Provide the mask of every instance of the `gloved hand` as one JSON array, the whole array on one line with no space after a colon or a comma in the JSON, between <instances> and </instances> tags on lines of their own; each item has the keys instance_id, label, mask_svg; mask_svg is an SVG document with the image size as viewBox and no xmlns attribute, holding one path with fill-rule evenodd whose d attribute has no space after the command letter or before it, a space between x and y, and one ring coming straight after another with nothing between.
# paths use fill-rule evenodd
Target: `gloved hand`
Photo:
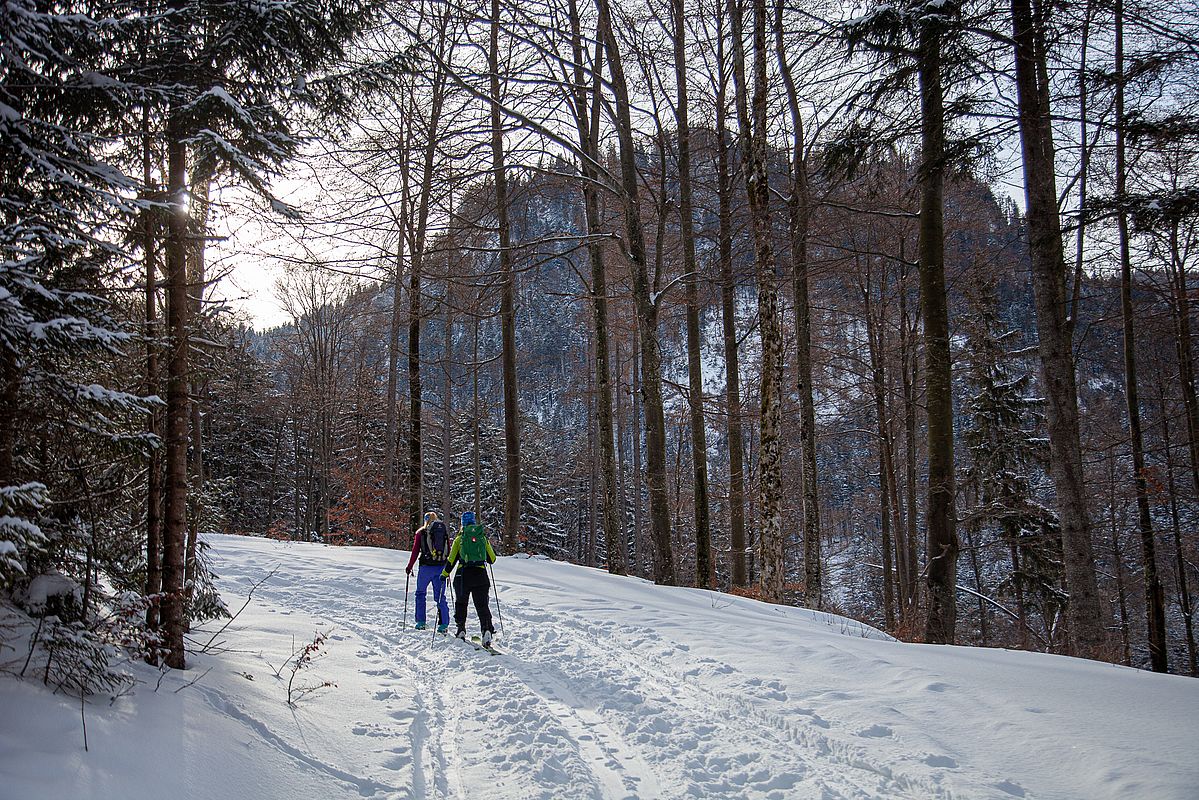
<instances>
[{"instance_id":1,"label":"gloved hand","mask_svg":"<svg viewBox=\"0 0 1199 800\"><path fill-rule=\"evenodd\" d=\"M450 575L451 574L443 570L441 574L441 579L445 580L449 579Z\"/></svg>"},{"instance_id":2,"label":"gloved hand","mask_svg":"<svg viewBox=\"0 0 1199 800\"><path fill-rule=\"evenodd\" d=\"M411 576L412 571L412 567L408 566L405 571L407 575Z\"/></svg>"}]
</instances>

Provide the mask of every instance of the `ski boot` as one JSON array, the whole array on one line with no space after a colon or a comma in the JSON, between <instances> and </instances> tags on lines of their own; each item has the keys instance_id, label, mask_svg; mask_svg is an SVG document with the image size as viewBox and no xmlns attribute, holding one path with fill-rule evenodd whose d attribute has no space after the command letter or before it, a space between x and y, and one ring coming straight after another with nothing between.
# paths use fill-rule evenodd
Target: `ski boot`
<instances>
[{"instance_id":1,"label":"ski boot","mask_svg":"<svg viewBox=\"0 0 1199 800\"><path fill-rule=\"evenodd\" d=\"M484 647L490 647L492 643L493 635L493 631L483 631L481 642Z\"/></svg>"},{"instance_id":2,"label":"ski boot","mask_svg":"<svg viewBox=\"0 0 1199 800\"><path fill-rule=\"evenodd\" d=\"M416 631L425 630L427 626L425 622L417 622L414 627Z\"/></svg>"},{"instance_id":3,"label":"ski boot","mask_svg":"<svg viewBox=\"0 0 1199 800\"><path fill-rule=\"evenodd\" d=\"M437 625L437 634L445 635L448 631L448 624L442 624Z\"/></svg>"}]
</instances>

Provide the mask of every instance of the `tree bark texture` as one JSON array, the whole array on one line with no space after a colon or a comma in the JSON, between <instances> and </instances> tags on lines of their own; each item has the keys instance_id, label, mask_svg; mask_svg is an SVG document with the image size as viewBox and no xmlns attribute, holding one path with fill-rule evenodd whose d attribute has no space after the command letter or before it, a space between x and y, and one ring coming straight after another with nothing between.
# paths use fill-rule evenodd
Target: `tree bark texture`
<instances>
[{"instance_id":1,"label":"tree bark texture","mask_svg":"<svg viewBox=\"0 0 1199 800\"><path fill-rule=\"evenodd\" d=\"M658 338L658 300L651 292L647 254L641 218L636 161L637 152L633 139L629 95L617 39L614 34L608 0L597 0L600 34L607 53L616 109L616 125L619 144L624 219L635 306L639 324L641 371L641 390L645 416L646 450L646 479L649 495L650 535L653 545L653 575L656 583L674 585L676 581L670 526L670 516L667 486L665 421L662 393L661 353Z\"/></svg>"},{"instance_id":2,"label":"tree bark texture","mask_svg":"<svg viewBox=\"0 0 1199 800\"><path fill-rule=\"evenodd\" d=\"M489 60L491 107L491 144L498 230L501 301L502 366L505 433L505 507L503 540L508 554L517 552L520 525L521 499L521 474L519 408L516 359L515 320L515 277L512 266L511 242L501 109L498 42L500 21L500 0L492 0Z\"/></svg>"},{"instance_id":3,"label":"tree bark texture","mask_svg":"<svg viewBox=\"0 0 1199 800\"><path fill-rule=\"evenodd\" d=\"M163 642L167 651L166 662L171 668L182 669L186 667L184 637L185 623L184 592L188 489L187 463L189 414L187 256L188 219L186 195L187 152L182 125L176 116L168 120L167 138L169 213L166 268L167 325L169 356L167 384L165 463L165 522L163 530L162 587L161 618Z\"/></svg>"},{"instance_id":4,"label":"tree bark texture","mask_svg":"<svg viewBox=\"0 0 1199 800\"><path fill-rule=\"evenodd\" d=\"M190 395L190 496L191 507L185 553L185 602L190 609L196 582L198 535L201 522L200 507L206 479L204 457L203 412L201 401L207 390L207 379L199 376L194 368L189 371ZM202 170L192 174L190 206L192 217L190 222L193 238L189 251L191 263L188 282L189 302L189 322L200 338L206 282L206 236L210 207L211 176Z\"/></svg>"},{"instance_id":5,"label":"tree bark texture","mask_svg":"<svg viewBox=\"0 0 1199 800\"><path fill-rule=\"evenodd\" d=\"M754 0L753 26L754 80L751 116L746 100L746 75L740 4L735 0L728 0L732 24L734 75L748 196L752 223L757 280L759 325L762 349L760 379L759 507L759 583L763 598L770 602L781 602L785 580L785 554L782 530L781 434L781 370L783 345L779 319L777 280L771 236L766 138L766 0Z\"/></svg>"},{"instance_id":6,"label":"tree bark texture","mask_svg":"<svg viewBox=\"0 0 1199 800\"><path fill-rule=\"evenodd\" d=\"M157 283L155 225L155 211L147 208L142 215L142 242L146 285L144 334L146 339L146 354L143 390L147 396L159 395L158 358ZM161 560L162 516L163 489L161 449L156 447L149 451L147 463L146 526L146 595L153 597L160 593L162 585ZM152 174L152 162L149 129L149 113L148 106L143 115L143 185L147 198L151 198ZM152 600L147 607L146 623L150 630L158 630L160 609L158 600ZM147 416L147 432L154 437L162 437L160 412L152 409Z\"/></svg>"},{"instance_id":7,"label":"tree bark texture","mask_svg":"<svg viewBox=\"0 0 1199 800\"><path fill-rule=\"evenodd\" d=\"M592 67L594 79L589 92L584 77L582 38L575 1L571 0L572 45L575 62L575 115L580 147L584 155L581 164L587 248L591 273L592 312L595 337L595 357L597 404L597 433L599 440L602 521L609 573L627 574L627 562L619 503L623 495L617 480L617 457L613 434L614 423L612 373L609 343L607 270L600 237L602 230L597 183L600 177L594 163L599 161L599 115L602 86L599 81L603 54L602 45L597 42Z\"/></svg>"},{"instance_id":8,"label":"tree bark texture","mask_svg":"<svg viewBox=\"0 0 1199 800\"><path fill-rule=\"evenodd\" d=\"M422 286L427 226L432 202L433 174L437 149L437 141L447 76L439 69L434 77L429 119L428 136L423 156L421 183L417 200L417 221L411 249L409 284L408 372L410 417L408 454L409 534L419 522L424 506L424 481L422 447L423 391L420 358L420 340L422 324ZM444 41L444 20L441 37Z\"/></svg>"},{"instance_id":9,"label":"tree bark texture","mask_svg":"<svg viewBox=\"0 0 1199 800\"><path fill-rule=\"evenodd\" d=\"M738 343L736 324L736 287L732 263L732 177L729 162L729 145L726 127L726 85L722 79L719 85L716 110L718 134L718 245L722 310L722 328L726 374L726 433L729 451L731 582L734 587L745 587L748 582L746 564L746 538L743 434L742 430ZM724 65L723 40L718 41L718 63Z\"/></svg>"},{"instance_id":10,"label":"tree bark texture","mask_svg":"<svg viewBox=\"0 0 1199 800\"><path fill-rule=\"evenodd\" d=\"M1115 16L1116 84L1116 126L1116 195L1121 207L1117 217L1119 236L1120 264L1120 287L1125 378L1125 397L1130 439L1139 534L1141 543L1147 624L1147 637L1151 669L1156 672L1166 672L1168 668L1164 596L1157 565L1155 537L1151 515L1145 467L1144 440L1140 415L1132 290L1132 275L1128 215L1122 206L1127 197L1127 161L1126 157L1123 37L1123 0L1116 0Z\"/></svg>"},{"instance_id":11,"label":"tree bark texture","mask_svg":"<svg viewBox=\"0 0 1199 800\"><path fill-rule=\"evenodd\" d=\"M680 233L683 247L684 271L686 275L686 321L689 386L688 400L690 420L693 479L693 499L696 557L695 584L702 588L711 588L714 578L711 557L711 535L703 381L701 358L701 311L699 299L691 182L691 165L686 48L686 20L683 0L672 0L672 14L674 26L674 64L677 94L676 112L678 147Z\"/></svg>"},{"instance_id":12,"label":"tree bark texture","mask_svg":"<svg viewBox=\"0 0 1199 800\"><path fill-rule=\"evenodd\" d=\"M390 492L396 492L397 472L396 468L398 441L398 384L400 337L402 310L401 298L404 274L403 268L405 233L403 222L398 220L395 261L392 279L392 305L389 320L388 347L388 380L386 400L385 431L385 479L386 489ZM406 209L408 203L401 203Z\"/></svg>"},{"instance_id":13,"label":"tree bark texture","mask_svg":"<svg viewBox=\"0 0 1199 800\"><path fill-rule=\"evenodd\" d=\"M1096 578L1081 456L1077 391L1069 323L1066 315L1065 266L1057 198L1053 137L1049 112L1049 88L1038 79L1038 36L1029 0L1011 0L1018 106L1034 299L1036 309L1041 382L1045 398L1052 475L1061 530L1065 577L1069 600L1067 608L1072 649L1076 655L1095 658L1103 654L1105 639Z\"/></svg>"},{"instance_id":14,"label":"tree bark texture","mask_svg":"<svg viewBox=\"0 0 1199 800\"><path fill-rule=\"evenodd\" d=\"M823 608L820 510L819 501L811 347L811 316L809 291L807 242L811 215L811 202L804 145L804 127L799 105L799 94L786 53L783 20L784 2L778 0L775 9L775 42L779 70L784 82L792 127L791 181L788 203L788 227L792 265L792 284L796 321L796 377L800 411L801 472L803 500L805 603L809 608Z\"/></svg>"},{"instance_id":15,"label":"tree bark texture","mask_svg":"<svg viewBox=\"0 0 1199 800\"><path fill-rule=\"evenodd\" d=\"M925 21L920 30L919 76L922 122L920 241L920 281L924 328L926 402L928 419L927 584L929 599L924 638L930 643L953 644L955 635L957 558L959 548L956 527L950 337L944 263L944 207L945 139L941 53L941 31L935 23Z\"/></svg>"},{"instance_id":16,"label":"tree bark texture","mask_svg":"<svg viewBox=\"0 0 1199 800\"><path fill-rule=\"evenodd\" d=\"M882 327L875 314L881 317L881 311L876 312L872 298L871 273L866 269L867 282L862 291L863 303L866 319L871 373L878 434L879 462L879 490L880 508L879 512L883 581L884 622L888 630L895 630L895 587L892 558L891 506L892 496L888 480L893 474L890 439L888 430L886 406L886 379L883 355Z\"/></svg>"}]
</instances>

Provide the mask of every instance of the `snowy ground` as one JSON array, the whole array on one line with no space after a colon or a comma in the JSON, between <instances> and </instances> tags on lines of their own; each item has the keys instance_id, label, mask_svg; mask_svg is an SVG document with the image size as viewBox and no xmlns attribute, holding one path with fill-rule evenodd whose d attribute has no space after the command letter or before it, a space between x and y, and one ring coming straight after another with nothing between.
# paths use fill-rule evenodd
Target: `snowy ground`
<instances>
[{"instance_id":1,"label":"snowy ground","mask_svg":"<svg viewBox=\"0 0 1199 800\"><path fill-rule=\"evenodd\" d=\"M79 701L50 696L36 681L0 680L0 799L280 798L499 798L503 800L610 798L1199 798L1199 681L1058 657L1015 652L901 644L846 620L692 589L664 588L590 569L540 560L504 558L496 565L507 655L496 657L401 626L406 553L212 536L220 585L231 608L239 608L251 586L278 569L221 638L227 652L196 655L187 673L169 673L156 692L157 673L144 667L136 696L87 705L90 752L82 750ZM327 679L338 684L287 706L285 681L273 672L296 646L331 628L326 656L296 679L308 686Z\"/></svg>"}]
</instances>

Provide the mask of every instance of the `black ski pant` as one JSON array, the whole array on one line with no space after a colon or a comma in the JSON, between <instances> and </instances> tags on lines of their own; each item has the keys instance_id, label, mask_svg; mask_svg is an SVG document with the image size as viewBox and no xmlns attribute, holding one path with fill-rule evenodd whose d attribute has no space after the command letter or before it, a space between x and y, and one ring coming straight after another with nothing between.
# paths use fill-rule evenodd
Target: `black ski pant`
<instances>
[{"instance_id":1,"label":"black ski pant","mask_svg":"<svg viewBox=\"0 0 1199 800\"><path fill-rule=\"evenodd\" d=\"M490 581L486 567L468 567L462 566L454 578L455 601L455 619L458 629L465 629L467 613L468 598L472 598L479 621L481 631L494 633L489 603Z\"/></svg>"}]
</instances>

